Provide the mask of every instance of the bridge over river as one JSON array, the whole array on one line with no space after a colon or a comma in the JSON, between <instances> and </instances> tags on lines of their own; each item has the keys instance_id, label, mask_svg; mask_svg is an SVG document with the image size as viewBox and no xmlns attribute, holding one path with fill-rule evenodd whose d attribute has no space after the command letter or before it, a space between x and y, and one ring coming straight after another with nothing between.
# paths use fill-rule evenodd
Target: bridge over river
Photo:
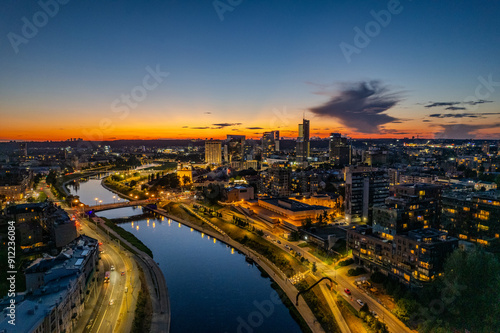
<instances>
[{"instance_id":1,"label":"bridge over river","mask_svg":"<svg viewBox=\"0 0 500 333\"><path fill-rule=\"evenodd\" d=\"M153 204L159 201L159 199L147 199L145 200L137 200L127 201L115 203L106 204L102 204L90 206L85 206L85 211L86 213L91 212L95 212L108 210L120 208L124 207L139 206L145 206L151 204Z\"/></svg>"}]
</instances>

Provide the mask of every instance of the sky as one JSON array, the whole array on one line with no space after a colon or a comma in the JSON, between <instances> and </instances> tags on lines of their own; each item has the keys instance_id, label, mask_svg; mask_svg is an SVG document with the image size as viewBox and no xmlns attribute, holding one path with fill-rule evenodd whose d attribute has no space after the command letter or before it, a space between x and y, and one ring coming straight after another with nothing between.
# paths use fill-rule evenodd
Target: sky
<instances>
[{"instance_id":1,"label":"sky","mask_svg":"<svg viewBox=\"0 0 500 333\"><path fill-rule=\"evenodd\" d=\"M90 140L188 138L223 138L228 134L241 134L256 138L266 131L279 130L283 137L296 137L298 126L304 116L311 121L311 136L327 137L333 131L355 138L458 138L499 139L500 133L500 1L358 1L296 0L292 1L202 0L101 1L51 0L32 1L4 0L0 9L0 140L65 140L71 138Z\"/></svg>"}]
</instances>

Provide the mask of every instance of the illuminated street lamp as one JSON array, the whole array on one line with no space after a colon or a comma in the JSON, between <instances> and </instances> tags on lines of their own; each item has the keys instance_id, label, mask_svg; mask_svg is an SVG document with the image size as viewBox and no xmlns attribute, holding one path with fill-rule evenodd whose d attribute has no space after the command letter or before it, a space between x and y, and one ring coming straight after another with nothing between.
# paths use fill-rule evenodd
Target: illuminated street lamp
<instances>
[{"instance_id":1,"label":"illuminated street lamp","mask_svg":"<svg viewBox=\"0 0 500 333\"><path fill-rule=\"evenodd\" d=\"M115 204L116 195L113 195L113 198Z\"/></svg>"},{"instance_id":2,"label":"illuminated street lamp","mask_svg":"<svg viewBox=\"0 0 500 333\"><path fill-rule=\"evenodd\" d=\"M98 199L97 196L95 199L96 203L97 206Z\"/></svg>"}]
</instances>

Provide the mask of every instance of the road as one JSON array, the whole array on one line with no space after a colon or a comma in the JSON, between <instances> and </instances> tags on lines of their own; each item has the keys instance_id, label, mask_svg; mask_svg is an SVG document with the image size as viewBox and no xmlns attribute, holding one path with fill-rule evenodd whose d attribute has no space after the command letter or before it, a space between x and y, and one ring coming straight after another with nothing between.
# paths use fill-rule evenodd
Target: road
<instances>
[{"instance_id":1,"label":"road","mask_svg":"<svg viewBox=\"0 0 500 333\"><path fill-rule=\"evenodd\" d=\"M140 283L138 271L135 263L128 252L115 242L102 230L87 220L83 219L77 218L80 223L81 227L78 234L83 234L96 239L103 243L99 248L105 252L100 255L101 259L98 266L99 270L95 274L97 286L97 299L88 298L86 307L92 307L91 312L86 309L78 320L75 328L75 332L129 332L132 326L133 316L137 299L137 295L140 288ZM45 180L39 184L49 199L55 202L59 202L46 185ZM110 283L103 283L105 271L110 271ZM74 209L64 208L71 215L78 216L78 212ZM111 271L112 264L116 270ZM113 300L113 304L109 305L111 300ZM127 292L124 291L127 286ZM120 274L124 271L124 275Z\"/></svg>"},{"instance_id":2,"label":"road","mask_svg":"<svg viewBox=\"0 0 500 333\"><path fill-rule=\"evenodd\" d=\"M281 244L275 243L275 245L286 251L292 249L296 252L300 253L311 262L316 262L318 272L318 276L327 276L335 280L338 284L336 288L340 295L350 302L353 307L358 310L362 307L355 300L360 299L367 304L370 310L375 312L379 317L379 319L387 325L390 332L397 333L405 332L408 333L416 333L402 322L392 313L370 296L365 293L354 284L354 278L347 276L347 272L352 266L346 267L336 270L330 266L326 265L319 259L302 248L297 246L298 242L291 242L277 235L288 231L277 228L273 231L264 223L260 223L257 225L263 229L264 233L271 241L280 239ZM352 299L342 291L346 288L350 289L352 294ZM326 292L331 293L331 292L323 290L324 296L328 299Z\"/></svg>"}]
</instances>

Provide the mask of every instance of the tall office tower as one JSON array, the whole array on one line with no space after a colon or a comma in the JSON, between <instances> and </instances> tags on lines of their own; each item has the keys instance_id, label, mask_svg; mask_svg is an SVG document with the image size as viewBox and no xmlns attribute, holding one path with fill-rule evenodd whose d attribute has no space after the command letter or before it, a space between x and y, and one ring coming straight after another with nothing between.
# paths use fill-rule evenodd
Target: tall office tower
<instances>
[{"instance_id":1,"label":"tall office tower","mask_svg":"<svg viewBox=\"0 0 500 333\"><path fill-rule=\"evenodd\" d=\"M310 155L310 144L309 140L310 128L310 121L303 118L303 123L298 125L299 135L297 139L296 154L297 162L302 163L307 162Z\"/></svg>"},{"instance_id":2,"label":"tall office tower","mask_svg":"<svg viewBox=\"0 0 500 333\"><path fill-rule=\"evenodd\" d=\"M208 164L212 164L219 165L222 163L221 142L218 140L211 140L209 141L205 141L205 162Z\"/></svg>"},{"instance_id":3,"label":"tall office tower","mask_svg":"<svg viewBox=\"0 0 500 333\"><path fill-rule=\"evenodd\" d=\"M345 168L345 213L347 222L367 222L371 221L373 206L385 204L385 200L389 195L389 180L385 171L369 167L351 167Z\"/></svg>"},{"instance_id":4,"label":"tall office tower","mask_svg":"<svg viewBox=\"0 0 500 333\"><path fill-rule=\"evenodd\" d=\"M278 151L279 151L279 131L273 131L269 132L264 132L263 136L262 137L262 151L264 156L268 156Z\"/></svg>"},{"instance_id":5,"label":"tall office tower","mask_svg":"<svg viewBox=\"0 0 500 333\"><path fill-rule=\"evenodd\" d=\"M346 166L351 164L351 147L346 137L342 137L340 133L331 133L330 137L329 146L329 155L330 163L334 164L335 166L342 167Z\"/></svg>"}]
</instances>

